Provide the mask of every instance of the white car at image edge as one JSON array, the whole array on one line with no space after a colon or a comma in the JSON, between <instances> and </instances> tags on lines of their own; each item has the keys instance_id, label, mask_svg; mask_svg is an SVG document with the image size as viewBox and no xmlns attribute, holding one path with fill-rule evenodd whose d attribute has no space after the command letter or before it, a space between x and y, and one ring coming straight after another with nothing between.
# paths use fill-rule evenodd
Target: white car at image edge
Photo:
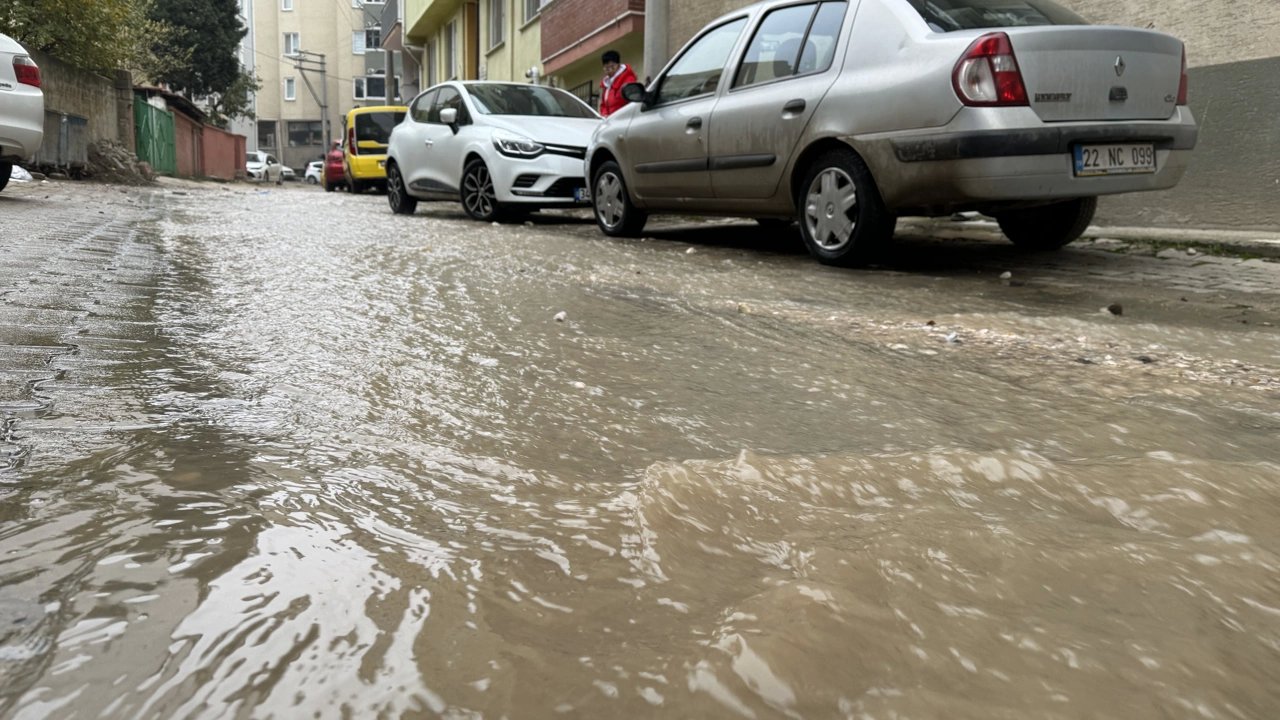
<instances>
[{"instance_id":1,"label":"white car at image edge","mask_svg":"<svg viewBox=\"0 0 1280 720\"><path fill-rule=\"evenodd\" d=\"M14 164L28 161L36 154L43 140L44 102L40 69L21 45L8 36L0 34L0 191L8 184Z\"/></svg>"},{"instance_id":2,"label":"white car at image edge","mask_svg":"<svg viewBox=\"0 0 1280 720\"><path fill-rule=\"evenodd\" d=\"M421 200L449 200L461 203L468 217L482 221L501 221L544 208L582 206L587 200L584 164L587 143L601 122L600 115L572 94L546 86L493 82L450 82L428 89L412 101L405 119L391 133L387 162L388 200L393 213L412 214Z\"/></svg>"}]
</instances>

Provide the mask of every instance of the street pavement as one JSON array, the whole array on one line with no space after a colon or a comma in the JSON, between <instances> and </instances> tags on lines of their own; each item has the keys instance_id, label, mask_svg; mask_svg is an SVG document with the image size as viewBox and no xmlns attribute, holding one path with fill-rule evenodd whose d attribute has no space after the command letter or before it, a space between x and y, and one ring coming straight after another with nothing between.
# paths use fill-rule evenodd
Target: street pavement
<instances>
[{"instance_id":1,"label":"street pavement","mask_svg":"<svg viewBox=\"0 0 1280 720\"><path fill-rule=\"evenodd\" d=\"M722 219L657 219L641 240L606 239L583 212L547 213L513 225L476 224L447 202L395 217L379 195L328 194L314 188L167 181L147 188L63 182L16 184L0 194L0 717L897 717L1090 717L1280 717L1275 569L1280 566L1280 264L1223 248L1104 236L1046 255L1022 254L981 223L902 221L894 251L880 268L843 271L812 262L795 234Z\"/></svg>"}]
</instances>

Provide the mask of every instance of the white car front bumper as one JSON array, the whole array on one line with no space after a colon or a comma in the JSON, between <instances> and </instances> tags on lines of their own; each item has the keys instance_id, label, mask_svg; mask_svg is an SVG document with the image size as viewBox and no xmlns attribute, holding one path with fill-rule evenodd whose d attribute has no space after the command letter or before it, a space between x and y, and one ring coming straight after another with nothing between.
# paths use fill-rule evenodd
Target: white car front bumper
<instances>
[{"instance_id":1,"label":"white car front bumper","mask_svg":"<svg viewBox=\"0 0 1280 720\"><path fill-rule=\"evenodd\" d=\"M545 153L535 158L525 159L500 156L490 164L497 200L502 203L548 206L569 206L583 204L587 185L583 176L584 168L582 158L550 153Z\"/></svg>"}]
</instances>

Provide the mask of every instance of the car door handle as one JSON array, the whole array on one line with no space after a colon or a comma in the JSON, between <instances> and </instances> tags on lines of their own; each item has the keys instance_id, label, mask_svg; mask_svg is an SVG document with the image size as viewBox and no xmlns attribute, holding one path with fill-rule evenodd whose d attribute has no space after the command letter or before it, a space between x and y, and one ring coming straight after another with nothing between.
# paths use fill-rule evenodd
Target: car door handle
<instances>
[{"instance_id":1,"label":"car door handle","mask_svg":"<svg viewBox=\"0 0 1280 720\"><path fill-rule=\"evenodd\" d=\"M687 128L693 130L700 130L703 126L703 121L701 117L695 117L688 120L687 124Z\"/></svg>"},{"instance_id":2,"label":"car door handle","mask_svg":"<svg viewBox=\"0 0 1280 720\"><path fill-rule=\"evenodd\" d=\"M807 105L806 101L802 99L795 99L788 102L784 105L783 112L784 116L793 115L801 113L806 109Z\"/></svg>"},{"instance_id":3,"label":"car door handle","mask_svg":"<svg viewBox=\"0 0 1280 720\"><path fill-rule=\"evenodd\" d=\"M425 146L429 148L433 147L434 145L434 141L429 139L424 141Z\"/></svg>"}]
</instances>

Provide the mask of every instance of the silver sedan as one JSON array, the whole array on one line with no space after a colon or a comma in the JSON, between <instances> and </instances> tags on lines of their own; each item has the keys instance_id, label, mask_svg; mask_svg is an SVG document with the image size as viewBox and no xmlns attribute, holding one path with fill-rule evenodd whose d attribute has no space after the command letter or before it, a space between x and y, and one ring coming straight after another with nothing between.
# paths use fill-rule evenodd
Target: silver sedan
<instances>
[{"instance_id":1,"label":"silver sedan","mask_svg":"<svg viewBox=\"0 0 1280 720\"><path fill-rule=\"evenodd\" d=\"M1151 30L1092 25L1051 0L887 0L819 1L770 0L722 16L691 40L648 88L637 84L623 89L631 104L610 118L595 134L586 160L598 225L609 235L637 235L652 211L750 216L769 223L797 220L811 253L826 264L855 265L872 261L890 242L899 215L938 216L974 210L996 217L1009 240L1030 250L1056 249L1079 237L1092 219L1098 196L1172 188L1183 176L1199 132L1188 106L1185 48L1179 39Z\"/></svg>"}]
</instances>

